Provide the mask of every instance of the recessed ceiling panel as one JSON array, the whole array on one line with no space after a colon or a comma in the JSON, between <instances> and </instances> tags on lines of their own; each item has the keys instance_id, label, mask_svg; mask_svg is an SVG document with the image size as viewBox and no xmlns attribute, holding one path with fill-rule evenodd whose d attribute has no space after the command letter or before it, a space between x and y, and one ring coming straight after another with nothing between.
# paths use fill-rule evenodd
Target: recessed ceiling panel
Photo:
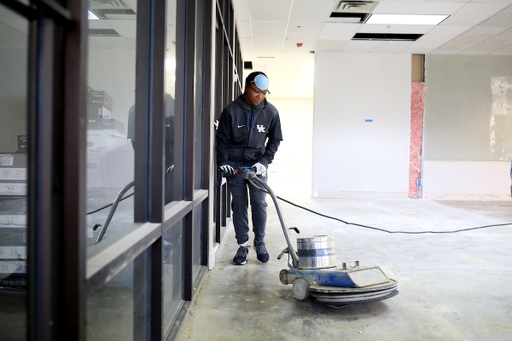
<instances>
[{"instance_id":1,"label":"recessed ceiling panel","mask_svg":"<svg viewBox=\"0 0 512 341\"><path fill-rule=\"evenodd\" d=\"M352 39L353 40L362 40L393 41L415 41L423 35L419 34L397 33L356 33Z\"/></svg>"}]
</instances>

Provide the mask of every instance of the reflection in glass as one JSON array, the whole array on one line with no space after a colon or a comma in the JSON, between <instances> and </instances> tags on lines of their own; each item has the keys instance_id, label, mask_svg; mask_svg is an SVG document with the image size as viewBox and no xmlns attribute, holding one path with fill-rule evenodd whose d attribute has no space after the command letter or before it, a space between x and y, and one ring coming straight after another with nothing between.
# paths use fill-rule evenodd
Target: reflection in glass
<instances>
[{"instance_id":1,"label":"reflection in glass","mask_svg":"<svg viewBox=\"0 0 512 341\"><path fill-rule=\"evenodd\" d=\"M203 202L195 208L194 207L193 216L194 231L193 236L193 249L194 247L193 256L193 260L192 264L193 268L193 275L194 283L198 276L201 269L202 245L202 231L201 227L203 226L203 210L204 202Z\"/></svg>"},{"instance_id":2,"label":"reflection in glass","mask_svg":"<svg viewBox=\"0 0 512 341\"><path fill-rule=\"evenodd\" d=\"M164 300L163 304L164 314L164 328L167 328L170 324L178 310L182 301L183 281L183 263L182 259L183 255L182 251L183 235L183 220L173 226L164 234L163 251L163 261L164 265L163 274Z\"/></svg>"},{"instance_id":3,"label":"reflection in glass","mask_svg":"<svg viewBox=\"0 0 512 341\"><path fill-rule=\"evenodd\" d=\"M133 197L129 197L134 188L130 184L134 179L134 151L132 145L134 126L128 119L134 115L136 54L136 1L122 1L118 13L109 8L111 3L92 1L90 7L89 32L87 115L88 119L87 136L87 213L87 228L88 246L99 242L104 232L103 240L109 238L125 227L133 223ZM116 206L104 208L95 213L92 212L112 203L124 188L122 197L127 197Z\"/></svg>"},{"instance_id":4,"label":"reflection in glass","mask_svg":"<svg viewBox=\"0 0 512 341\"><path fill-rule=\"evenodd\" d=\"M0 195L0 340L5 341L26 340L26 304L27 274L26 268L27 254L26 246L27 226L26 208L27 182L27 81L28 49L28 21L0 4L0 31L2 35L0 39Z\"/></svg>"},{"instance_id":5,"label":"reflection in glass","mask_svg":"<svg viewBox=\"0 0 512 341\"><path fill-rule=\"evenodd\" d=\"M88 297L86 309L87 309L86 337L87 341L128 341L133 340L133 285L134 277L133 262L123 269L111 280L100 289Z\"/></svg>"},{"instance_id":6,"label":"reflection in glass","mask_svg":"<svg viewBox=\"0 0 512 341\"><path fill-rule=\"evenodd\" d=\"M175 158L174 153L175 109L174 105L175 93L176 69L176 0L169 0L167 4L166 27L166 43L165 66L165 111L166 115L165 122L166 127L165 132L165 163L166 167L165 176L165 203L167 204L173 200L173 192L176 190L174 182L174 162Z\"/></svg>"}]
</instances>

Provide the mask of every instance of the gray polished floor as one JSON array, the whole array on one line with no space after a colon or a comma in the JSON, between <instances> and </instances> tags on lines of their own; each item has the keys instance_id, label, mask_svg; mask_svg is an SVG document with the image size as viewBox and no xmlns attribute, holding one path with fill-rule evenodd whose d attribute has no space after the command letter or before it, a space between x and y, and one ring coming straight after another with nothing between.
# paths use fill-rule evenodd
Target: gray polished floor
<instances>
[{"instance_id":1,"label":"gray polished floor","mask_svg":"<svg viewBox=\"0 0 512 341\"><path fill-rule=\"evenodd\" d=\"M205 277L191 305L176 339L181 340L455 340L512 340L512 225L448 234L391 234L346 224L321 217L281 202L288 225L300 228L302 237L326 234L335 238L338 265L345 260L359 260L362 265L378 265L392 278L398 281L399 295L386 300L337 308L328 307L310 299L299 301L294 297L290 286L281 284L278 277L279 271L287 266L285 258L277 261L276 257L286 245L274 208L269 199L269 213L266 242L271 256L269 264L257 263L255 252L251 250L248 264L234 267L230 262L237 248L231 227L217 252L215 266ZM512 201L465 201L310 199L301 199L298 203L325 214L334 216L350 222L373 226L393 231L447 231L493 224L512 223Z\"/></svg>"}]
</instances>

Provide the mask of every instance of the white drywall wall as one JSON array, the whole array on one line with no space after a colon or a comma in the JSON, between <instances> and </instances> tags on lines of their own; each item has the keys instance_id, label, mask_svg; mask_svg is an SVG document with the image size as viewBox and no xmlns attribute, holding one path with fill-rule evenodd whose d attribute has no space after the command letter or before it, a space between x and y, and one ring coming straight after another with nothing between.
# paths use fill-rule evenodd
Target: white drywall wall
<instances>
[{"instance_id":1,"label":"white drywall wall","mask_svg":"<svg viewBox=\"0 0 512 341\"><path fill-rule=\"evenodd\" d=\"M268 99L279 111L283 134L283 140L280 145L273 162L269 168L269 184L276 194L283 197L302 197L307 198L311 197L312 162L313 110L313 98L278 98L270 96Z\"/></svg>"},{"instance_id":2,"label":"white drywall wall","mask_svg":"<svg viewBox=\"0 0 512 341\"><path fill-rule=\"evenodd\" d=\"M411 56L407 54L371 54L324 52L316 52L315 57L314 143L313 156L313 197L346 197L362 195L407 198L408 184L410 113L411 81Z\"/></svg>"},{"instance_id":3,"label":"white drywall wall","mask_svg":"<svg viewBox=\"0 0 512 341\"><path fill-rule=\"evenodd\" d=\"M423 197L429 199L474 200L510 200L510 188L511 184L510 173L510 162L488 161L424 161L423 166Z\"/></svg>"}]
</instances>

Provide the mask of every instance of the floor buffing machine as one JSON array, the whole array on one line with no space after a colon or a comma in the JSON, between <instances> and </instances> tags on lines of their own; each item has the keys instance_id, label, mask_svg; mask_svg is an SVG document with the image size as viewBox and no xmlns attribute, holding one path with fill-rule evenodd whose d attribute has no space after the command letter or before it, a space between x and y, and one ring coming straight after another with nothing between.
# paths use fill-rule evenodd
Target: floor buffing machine
<instances>
[{"instance_id":1,"label":"floor buffing machine","mask_svg":"<svg viewBox=\"0 0 512 341\"><path fill-rule=\"evenodd\" d=\"M324 235L317 236L310 238L297 238L297 251L293 246L289 233L289 229L286 224L277 197L269 186L258 178L253 170L246 168L236 170L237 175L242 177L258 188L268 193L271 197L275 205L285 238L288 245L277 258L281 259L284 254L288 255L288 269L280 270L280 281L285 285L292 284L292 289L296 298L300 300L306 300L310 295L320 302L338 306L359 303L367 303L390 298L398 294L397 281L388 278L381 268L377 267L360 266L358 261L344 262L341 268L337 268L334 241L331 237ZM299 233L297 227L292 229Z\"/></svg>"}]
</instances>

